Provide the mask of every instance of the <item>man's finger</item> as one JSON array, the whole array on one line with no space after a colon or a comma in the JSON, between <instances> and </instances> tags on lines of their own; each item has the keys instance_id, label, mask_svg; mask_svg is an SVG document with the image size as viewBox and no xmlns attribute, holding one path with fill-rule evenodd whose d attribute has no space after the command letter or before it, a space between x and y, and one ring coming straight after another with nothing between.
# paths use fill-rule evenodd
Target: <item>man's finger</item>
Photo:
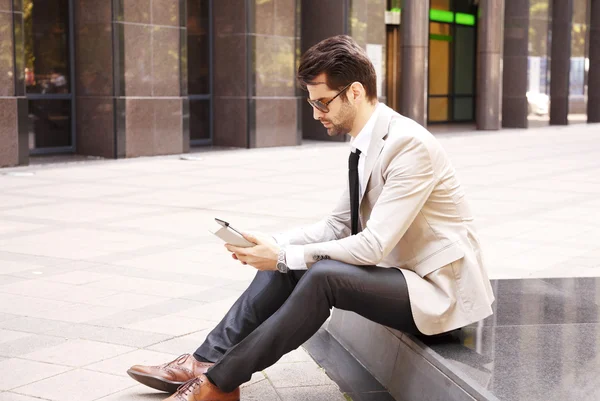
<instances>
[{"instance_id":1,"label":"man's finger","mask_svg":"<svg viewBox=\"0 0 600 401\"><path fill-rule=\"evenodd\" d=\"M233 245L229 244L225 244L226 249L229 251L234 253L238 255L242 255L246 254L245 248L237 247Z\"/></svg>"},{"instance_id":2,"label":"man's finger","mask_svg":"<svg viewBox=\"0 0 600 401\"><path fill-rule=\"evenodd\" d=\"M259 243L256 237L253 235L249 233L244 233L246 232L242 233L245 239L255 244L257 244Z\"/></svg>"}]
</instances>

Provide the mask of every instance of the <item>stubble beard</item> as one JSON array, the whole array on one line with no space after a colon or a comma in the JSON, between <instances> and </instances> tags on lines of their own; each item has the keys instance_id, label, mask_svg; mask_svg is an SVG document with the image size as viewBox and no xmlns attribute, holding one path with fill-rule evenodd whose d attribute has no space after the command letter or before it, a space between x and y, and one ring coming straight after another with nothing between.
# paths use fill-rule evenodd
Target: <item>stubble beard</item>
<instances>
[{"instance_id":1,"label":"stubble beard","mask_svg":"<svg viewBox=\"0 0 600 401\"><path fill-rule=\"evenodd\" d=\"M356 116L356 111L348 103L344 103L340 111L339 116L340 122L336 124L331 121L326 121L333 125L329 128L327 128L327 134L331 137L347 134L351 132L354 120Z\"/></svg>"}]
</instances>

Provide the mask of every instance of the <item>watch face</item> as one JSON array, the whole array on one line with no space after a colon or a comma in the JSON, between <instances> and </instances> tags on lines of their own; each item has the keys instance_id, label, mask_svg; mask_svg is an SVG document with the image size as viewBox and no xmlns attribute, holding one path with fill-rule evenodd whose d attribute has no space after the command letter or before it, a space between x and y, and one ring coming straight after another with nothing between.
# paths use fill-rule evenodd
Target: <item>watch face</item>
<instances>
[{"instance_id":1,"label":"watch face","mask_svg":"<svg viewBox=\"0 0 600 401\"><path fill-rule=\"evenodd\" d=\"M277 268L280 272L284 272L287 271L287 267L284 263L280 262L278 262L276 266Z\"/></svg>"}]
</instances>

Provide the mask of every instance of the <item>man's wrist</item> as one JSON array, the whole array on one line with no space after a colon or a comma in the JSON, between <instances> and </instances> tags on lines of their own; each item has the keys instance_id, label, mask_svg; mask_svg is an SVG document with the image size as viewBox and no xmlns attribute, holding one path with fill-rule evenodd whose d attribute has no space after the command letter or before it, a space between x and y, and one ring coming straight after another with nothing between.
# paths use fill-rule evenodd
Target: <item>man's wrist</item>
<instances>
[{"instance_id":1,"label":"man's wrist","mask_svg":"<svg viewBox=\"0 0 600 401\"><path fill-rule=\"evenodd\" d=\"M281 247L278 253L278 256L276 266L277 270L281 273L287 273L289 272L289 268L286 262L286 252L285 247Z\"/></svg>"}]
</instances>

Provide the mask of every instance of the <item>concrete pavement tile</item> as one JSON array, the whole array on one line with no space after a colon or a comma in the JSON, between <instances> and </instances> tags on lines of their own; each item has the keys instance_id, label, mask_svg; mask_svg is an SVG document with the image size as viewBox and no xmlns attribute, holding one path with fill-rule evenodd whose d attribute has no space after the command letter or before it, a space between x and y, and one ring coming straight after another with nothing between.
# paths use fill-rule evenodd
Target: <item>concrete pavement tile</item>
<instances>
[{"instance_id":1,"label":"concrete pavement tile","mask_svg":"<svg viewBox=\"0 0 600 401\"><path fill-rule=\"evenodd\" d=\"M186 317L202 319L212 322L220 322L231 307L237 300L237 298L230 298L228 299L224 299L220 301L208 303L203 305L176 313L175 315L182 317Z\"/></svg>"},{"instance_id":2,"label":"concrete pavement tile","mask_svg":"<svg viewBox=\"0 0 600 401\"><path fill-rule=\"evenodd\" d=\"M327 385L332 382L322 369L314 362L298 362L296 363L292 363L276 364L266 369L265 373L275 388L287 387Z\"/></svg>"},{"instance_id":3,"label":"concrete pavement tile","mask_svg":"<svg viewBox=\"0 0 600 401\"><path fill-rule=\"evenodd\" d=\"M29 271L36 271L44 268L45 266L25 261L16 261L6 260L0 259L2 266L2 273L5 274L15 275L15 273ZM30 273L26 278L33 277Z\"/></svg>"},{"instance_id":4,"label":"concrete pavement tile","mask_svg":"<svg viewBox=\"0 0 600 401\"><path fill-rule=\"evenodd\" d=\"M15 389L14 391L21 394L37 397L42 397L54 401L91 401L120 391L132 386L131 379L108 374L83 370L74 370Z\"/></svg>"},{"instance_id":5,"label":"concrete pavement tile","mask_svg":"<svg viewBox=\"0 0 600 401\"><path fill-rule=\"evenodd\" d=\"M268 380L262 380L255 383L241 388L241 399L245 401L281 401L281 399L273 387Z\"/></svg>"},{"instance_id":6,"label":"concrete pavement tile","mask_svg":"<svg viewBox=\"0 0 600 401\"><path fill-rule=\"evenodd\" d=\"M160 315L166 315L175 314L179 312L184 311L189 309L201 307L204 303L185 299L177 298L175 299L170 299L161 301L152 305L145 306L137 309L138 311L152 313Z\"/></svg>"},{"instance_id":7,"label":"concrete pavement tile","mask_svg":"<svg viewBox=\"0 0 600 401\"><path fill-rule=\"evenodd\" d=\"M49 198L74 200L75 199L100 199L108 196L115 195L140 192L138 188L120 188L116 186L108 184L104 185L88 182L79 182L75 183L63 181L59 184L51 186L41 187L27 187L15 188L10 193L14 195L19 195L25 198L33 196L43 199Z\"/></svg>"},{"instance_id":8,"label":"concrete pavement tile","mask_svg":"<svg viewBox=\"0 0 600 401\"><path fill-rule=\"evenodd\" d=\"M16 340L22 338L30 336L31 334L29 333L17 331L8 330L0 329L0 343L2 343Z\"/></svg>"},{"instance_id":9,"label":"concrete pavement tile","mask_svg":"<svg viewBox=\"0 0 600 401\"><path fill-rule=\"evenodd\" d=\"M20 263L34 265L31 267L44 266L54 266L58 264L63 263L68 261L67 259L55 258L44 257L25 253L19 253L12 251L4 251L0 250L0 261L2 261L3 273L8 273L4 269L7 265L11 264L6 262L16 262Z\"/></svg>"},{"instance_id":10,"label":"concrete pavement tile","mask_svg":"<svg viewBox=\"0 0 600 401\"><path fill-rule=\"evenodd\" d=\"M169 243L170 239L166 237L160 238L131 233L119 233L96 230L88 228L58 228L52 232L22 236L12 239L6 239L0 242L0 250L8 250L28 254L73 260L78 259L92 260L119 252L130 252L138 248L157 246ZM33 249L30 244L37 244ZM75 242L78 246L74 247Z\"/></svg>"},{"instance_id":11,"label":"concrete pavement tile","mask_svg":"<svg viewBox=\"0 0 600 401\"><path fill-rule=\"evenodd\" d=\"M75 304L58 309L44 311L43 313L33 314L31 315L50 319L69 322L80 323L88 322L108 317L118 312L119 310L115 308L102 307L90 305L78 304Z\"/></svg>"},{"instance_id":12,"label":"concrete pavement tile","mask_svg":"<svg viewBox=\"0 0 600 401\"><path fill-rule=\"evenodd\" d=\"M21 358L31 360L75 367L79 367L107 359L133 351L135 348L118 345L79 339L73 339L56 346L33 352L21 355Z\"/></svg>"},{"instance_id":13,"label":"concrete pavement tile","mask_svg":"<svg viewBox=\"0 0 600 401\"><path fill-rule=\"evenodd\" d=\"M113 274L120 277L129 277L155 280L186 284L191 283L196 283L200 284L207 289L224 286L232 283L232 280L222 278L207 276L203 276L199 274L183 274L179 273L175 275L170 271L162 271L132 266L128 266L125 270L120 260L110 262L115 264L106 264L99 268L92 269L92 271L108 274ZM179 295L179 297L185 298L187 294L185 295Z\"/></svg>"},{"instance_id":14,"label":"concrete pavement tile","mask_svg":"<svg viewBox=\"0 0 600 401\"><path fill-rule=\"evenodd\" d=\"M15 392L4 392L0 393L0 400L5 401L33 401L48 400L46 399L26 396L14 393Z\"/></svg>"},{"instance_id":15,"label":"concrete pavement tile","mask_svg":"<svg viewBox=\"0 0 600 401\"><path fill-rule=\"evenodd\" d=\"M12 273L10 274L27 279L47 279L53 276L60 275L85 268L97 265L82 261L76 261L65 259L56 259L48 258L48 260L53 260L56 262L49 262L49 265L45 266L31 267L27 269Z\"/></svg>"},{"instance_id":16,"label":"concrete pavement tile","mask_svg":"<svg viewBox=\"0 0 600 401\"><path fill-rule=\"evenodd\" d=\"M283 388L277 390L283 401L325 401L323 400L332 401L346 401L346 399L337 386L333 385L325 385L323 386L311 386L305 387Z\"/></svg>"},{"instance_id":17,"label":"concrete pavement tile","mask_svg":"<svg viewBox=\"0 0 600 401\"><path fill-rule=\"evenodd\" d=\"M240 386L241 388L249 386L255 384L259 382L267 379L263 372L255 372L251 377L251 378L248 382L244 383Z\"/></svg>"},{"instance_id":18,"label":"concrete pavement tile","mask_svg":"<svg viewBox=\"0 0 600 401\"><path fill-rule=\"evenodd\" d=\"M0 361L0 390L9 390L68 371L71 368L50 364L13 358Z\"/></svg>"},{"instance_id":19,"label":"concrete pavement tile","mask_svg":"<svg viewBox=\"0 0 600 401\"><path fill-rule=\"evenodd\" d=\"M12 193L13 191L17 192L19 189L11 189L3 187L6 192L0 195L0 210L31 205L41 204L45 204L54 201L53 199L49 199L39 196L23 196L17 193ZM52 186L47 187L52 189ZM27 188L26 186L20 188Z\"/></svg>"},{"instance_id":20,"label":"concrete pavement tile","mask_svg":"<svg viewBox=\"0 0 600 401\"><path fill-rule=\"evenodd\" d=\"M205 303L217 302L225 298L233 298L237 299L245 290L225 288L226 287L217 287L215 288L208 289L195 294L189 294L184 297L185 299L189 299Z\"/></svg>"},{"instance_id":21,"label":"concrete pavement tile","mask_svg":"<svg viewBox=\"0 0 600 401\"><path fill-rule=\"evenodd\" d=\"M67 300L71 302L83 302L97 298L105 297L116 293L114 290L102 289L90 287L83 285L74 285L37 279L24 280L14 283L0 286L0 292L10 293L19 295L28 296L34 295L36 298L40 298L56 300Z\"/></svg>"},{"instance_id":22,"label":"concrete pavement tile","mask_svg":"<svg viewBox=\"0 0 600 401\"><path fill-rule=\"evenodd\" d=\"M33 334L29 336L11 341L0 343L0 355L7 357L19 357L24 354L58 345L65 342L65 339L49 336L37 334Z\"/></svg>"},{"instance_id":23,"label":"concrete pavement tile","mask_svg":"<svg viewBox=\"0 0 600 401\"><path fill-rule=\"evenodd\" d=\"M70 304L66 302L56 301L12 294L6 294L1 292L2 288L0 286L0 312L9 313L15 315L27 315L34 316L49 310L59 308L64 308L70 306Z\"/></svg>"},{"instance_id":24,"label":"concrete pavement tile","mask_svg":"<svg viewBox=\"0 0 600 401\"><path fill-rule=\"evenodd\" d=\"M205 341L206 337L212 329L212 326L211 328L198 331L194 333L170 339L153 345L146 348L155 351L175 354L192 353Z\"/></svg>"},{"instance_id":25,"label":"concrete pavement tile","mask_svg":"<svg viewBox=\"0 0 600 401\"><path fill-rule=\"evenodd\" d=\"M100 281L90 284L92 287L108 289L123 292L127 292L165 297L169 298L176 294L179 298L189 293L196 293L206 288L205 286L192 284L173 283L163 281L131 277L122 277L118 280L111 279Z\"/></svg>"},{"instance_id":26,"label":"concrete pavement tile","mask_svg":"<svg viewBox=\"0 0 600 401\"><path fill-rule=\"evenodd\" d=\"M133 310L125 310L99 319L91 320L85 323L92 325L110 327L122 328L128 325L141 321L147 320L152 318L159 317L159 315L152 314Z\"/></svg>"},{"instance_id":27,"label":"concrete pavement tile","mask_svg":"<svg viewBox=\"0 0 600 401\"><path fill-rule=\"evenodd\" d=\"M0 322L0 327L6 329L24 332L40 334L44 334L47 332L56 332L62 334L64 334L63 330L67 329L73 324L71 323L63 322L55 320L51 320L35 317L19 317L6 321Z\"/></svg>"},{"instance_id":28,"label":"concrete pavement tile","mask_svg":"<svg viewBox=\"0 0 600 401\"><path fill-rule=\"evenodd\" d=\"M301 347L288 353L283 356L277 363L286 363L305 362L309 362L313 361L310 355Z\"/></svg>"},{"instance_id":29,"label":"concrete pavement tile","mask_svg":"<svg viewBox=\"0 0 600 401\"><path fill-rule=\"evenodd\" d=\"M169 315L141 321L125 326L125 328L136 330L146 331L156 333L169 334L174 336L178 336L192 333L212 326L214 324L206 320L177 316L174 315L170 316Z\"/></svg>"},{"instance_id":30,"label":"concrete pavement tile","mask_svg":"<svg viewBox=\"0 0 600 401\"><path fill-rule=\"evenodd\" d=\"M533 249L514 256L505 258L504 263L505 265L523 269L524 272L528 271L530 272L542 270L546 269L557 264L566 262L575 257L580 256L586 251L583 249L562 247L540 246Z\"/></svg>"},{"instance_id":31,"label":"concrete pavement tile","mask_svg":"<svg viewBox=\"0 0 600 401\"><path fill-rule=\"evenodd\" d=\"M166 393L157 391L153 389L146 386L139 384L141 385L135 385L131 387L99 399L96 401L162 401L169 395Z\"/></svg>"},{"instance_id":32,"label":"concrete pavement tile","mask_svg":"<svg viewBox=\"0 0 600 401\"><path fill-rule=\"evenodd\" d=\"M76 285L86 284L98 281L105 279L110 278L110 276L103 274L82 270L74 271L49 277L43 277L43 279L54 282Z\"/></svg>"},{"instance_id":33,"label":"concrete pavement tile","mask_svg":"<svg viewBox=\"0 0 600 401\"><path fill-rule=\"evenodd\" d=\"M146 350L137 350L112 358L85 366L85 369L118 375L126 377L129 377L126 372L131 366L139 364L140 365L155 366L170 362L177 358L180 354L163 353Z\"/></svg>"},{"instance_id":34,"label":"concrete pavement tile","mask_svg":"<svg viewBox=\"0 0 600 401\"><path fill-rule=\"evenodd\" d=\"M48 331L46 334L65 338L74 339L78 338L106 343L129 346L136 348L141 348L170 339L172 336L163 334L151 333L140 331L121 328L96 326L83 324L72 323L61 329Z\"/></svg>"},{"instance_id":35,"label":"concrete pavement tile","mask_svg":"<svg viewBox=\"0 0 600 401\"><path fill-rule=\"evenodd\" d=\"M1 276L0 274L0 287L6 285L25 280L24 278L10 275L6 275L2 274Z\"/></svg>"},{"instance_id":36,"label":"concrete pavement tile","mask_svg":"<svg viewBox=\"0 0 600 401\"><path fill-rule=\"evenodd\" d=\"M0 323L20 317L17 315L15 315L7 313L0 313ZM1 324L0 327L2 327Z\"/></svg>"},{"instance_id":37,"label":"concrete pavement tile","mask_svg":"<svg viewBox=\"0 0 600 401\"><path fill-rule=\"evenodd\" d=\"M57 223L84 223L117 221L119 219L147 213L159 213L165 209L157 207L135 205L114 205L95 202L92 206L90 201L68 201L54 204L45 205L27 206L22 208L0 211L0 215L33 219L40 219L40 221L53 221ZM94 212L90 213L92 207Z\"/></svg>"},{"instance_id":38,"label":"concrete pavement tile","mask_svg":"<svg viewBox=\"0 0 600 401\"><path fill-rule=\"evenodd\" d=\"M0 227L0 237L4 236L13 235L16 233L20 233L33 231L43 229L48 226L41 224L36 224L24 222L10 221L3 221L3 223ZM3 206L0 210L5 209Z\"/></svg>"},{"instance_id":39,"label":"concrete pavement tile","mask_svg":"<svg viewBox=\"0 0 600 401\"><path fill-rule=\"evenodd\" d=\"M128 292L120 292L106 297L98 298L84 302L87 304L99 306L111 307L124 310L138 310L153 305L161 303L169 299L169 298L148 295L127 293Z\"/></svg>"}]
</instances>

